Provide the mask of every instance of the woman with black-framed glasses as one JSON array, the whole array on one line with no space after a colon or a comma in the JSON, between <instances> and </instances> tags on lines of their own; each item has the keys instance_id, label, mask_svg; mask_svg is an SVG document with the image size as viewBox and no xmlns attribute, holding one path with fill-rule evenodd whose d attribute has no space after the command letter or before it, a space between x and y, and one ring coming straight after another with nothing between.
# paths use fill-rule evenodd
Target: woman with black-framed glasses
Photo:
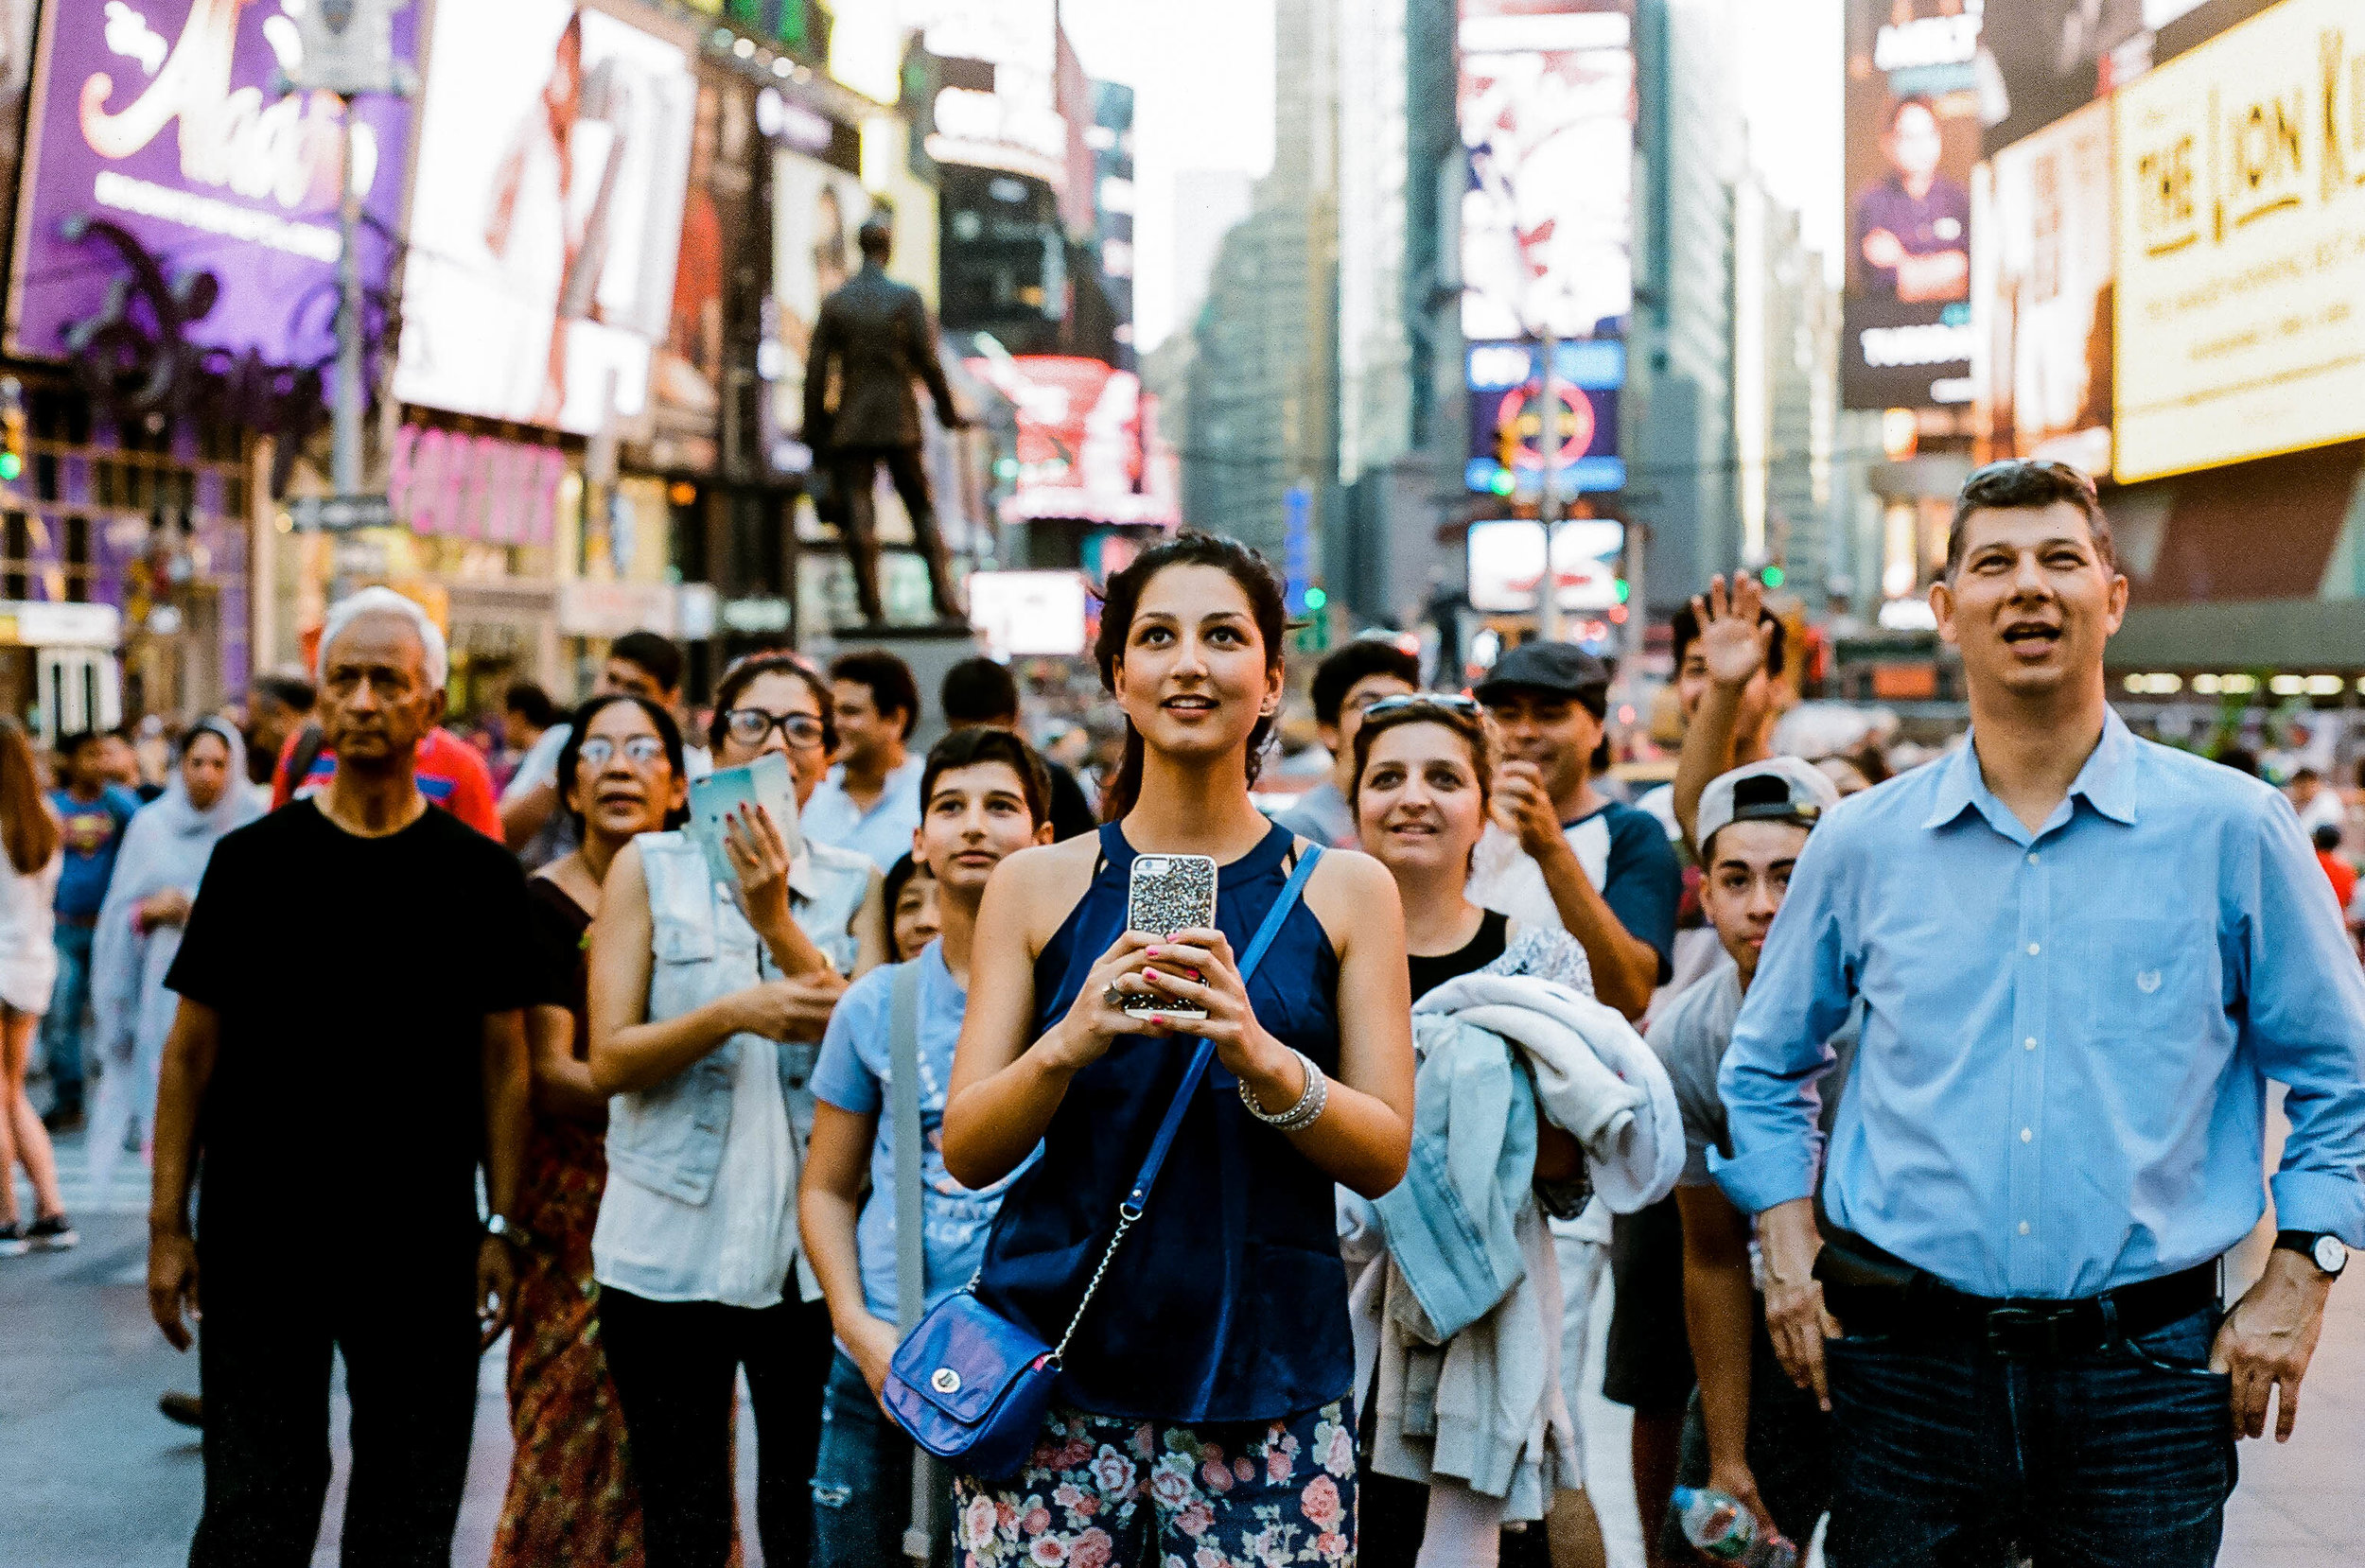
<instances>
[{"instance_id":1,"label":"woman with black-framed glasses","mask_svg":"<svg viewBox=\"0 0 2365 1568\"><path fill-rule=\"evenodd\" d=\"M862 855L808 842L758 808L727 828L733 882L716 882L700 845L682 831L644 834L620 852L608 875L590 942L589 1070L609 1102L608 1180L591 1246L602 1333L628 1434L651 1565L725 1563L732 1540L731 1409L736 1377L744 1367L757 1415L757 1523L767 1560L797 1564L807 1558L812 1512L807 1497L832 1349L828 1313L798 1251L794 1193L814 1110L809 1080L819 1038L849 980L882 961L886 937L879 874ZM742 766L774 751L786 757L800 809L823 775L836 740L827 688L792 657L765 654L732 667L718 687L710 733L716 768Z\"/></svg>"}]
</instances>

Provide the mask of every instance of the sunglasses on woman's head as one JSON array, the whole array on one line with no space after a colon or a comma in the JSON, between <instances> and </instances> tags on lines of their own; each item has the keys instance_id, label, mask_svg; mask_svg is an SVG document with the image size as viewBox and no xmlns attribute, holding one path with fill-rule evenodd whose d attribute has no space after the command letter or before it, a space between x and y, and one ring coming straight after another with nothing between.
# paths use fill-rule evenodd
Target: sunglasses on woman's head
<instances>
[{"instance_id":1,"label":"sunglasses on woman's head","mask_svg":"<svg viewBox=\"0 0 2365 1568\"><path fill-rule=\"evenodd\" d=\"M1385 697L1364 708L1363 713L1366 721L1402 711L1435 710L1468 719L1478 719L1484 711L1476 698L1465 694L1424 692Z\"/></svg>"},{"instance_id":2,"label":"sunglasses on woman's head","mask_svg":"<svg viewBox=\"0 0 2365 1568\"><path fill-rule=\"evenodd\" d=\"M821 720L808 713L773 714L760 708L744 707L727 710L723 719L726 733L742 745L761 745L772 729L778 727L790 748L800 750L815 749L823 743L825 732Z\"/></svg>"}]
</instances>

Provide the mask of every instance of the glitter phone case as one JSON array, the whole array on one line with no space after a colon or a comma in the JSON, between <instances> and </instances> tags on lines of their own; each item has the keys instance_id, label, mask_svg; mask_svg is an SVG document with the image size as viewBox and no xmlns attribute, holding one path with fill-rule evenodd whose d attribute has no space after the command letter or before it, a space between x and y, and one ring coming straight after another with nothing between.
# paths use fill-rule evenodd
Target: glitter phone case
<instances>
[{"instance_id":1,"label":"glitter phone case","mask_svg":"<svg viewBox=\"0 0 2365 1568\"><path fill-rule=\"evenodd\" d=\"M1210 857L1195 855L1140 855L1133 861L1129 882L1128 929L1146 934L1164 937L1183 929L1215 927L1217 905L1217 866ZM1128 1000L1123 1010L1135 1016L1159 1018L1176 1021L1200 1021L1208 1017L1202 1008L1140 998Z\"/></svg>"}]
</instances>

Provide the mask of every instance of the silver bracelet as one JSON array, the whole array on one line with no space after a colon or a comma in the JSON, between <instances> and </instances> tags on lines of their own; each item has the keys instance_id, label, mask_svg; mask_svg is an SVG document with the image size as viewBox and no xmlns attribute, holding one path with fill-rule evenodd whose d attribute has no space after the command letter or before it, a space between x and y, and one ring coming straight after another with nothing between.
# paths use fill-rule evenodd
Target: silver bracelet
<instances>
[{"instance_id":1,"label":"silver bracelet","mask_svg":"<svg viewBox=\"0 0 2365 1568\"><path fill-rule=\"evenodd\" d=\"M1298 1100L1288 1109L1279 1113L1269 1113L1259 1104L1244 1077L1238 1085L1241 1101L1250 1113L1259 1121L1283 1132L1293 1131L1311 1124L1323 1114L1327 1103L1327 1079L1319 1067L1302 1052L1291 1050L1301 1064L1305 1074L1305 1087Z\"/></svg>"}]
</instances>

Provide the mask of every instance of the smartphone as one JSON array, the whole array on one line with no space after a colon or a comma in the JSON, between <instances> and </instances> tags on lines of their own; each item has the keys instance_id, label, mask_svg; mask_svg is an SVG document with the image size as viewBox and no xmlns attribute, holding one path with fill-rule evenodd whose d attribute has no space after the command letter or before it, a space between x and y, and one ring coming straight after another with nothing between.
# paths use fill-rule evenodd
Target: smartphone
<instances>
[{"instance_id":1,"label":"smartphone","mask_svg":"<svg viewBox=\"0 0 2365 1568\"><path fill-rule=\"evenodd\" d=\"M714 880L735 884L738 877L726 849L725 819L735 810L760 804L768 811L792 859L798 851L800 844L794 791L786 756L776 752L765 754L749 764L718 770L692 782L689 793L690 821L687 831L702 846Z\"/></svg>"},{"instance_id":2,"label":"smartphone","mask_svg":"<svg viewBox=\"0 0 2365 1568\"><path fill-rule=\"evenodd\" d=\"M1162 937L1185 929L1215 927L1217 913L1217 866L1210 857L1196 855L1139 855L1132 863L1129 886L1128 929L1146 934ZM1144 997L1128 999L1123 1007L1128 1014L1180 1022L1203 1021L1207 1016L1203 1009L1171 1001Z\"/></svg>"}]
</instances>

